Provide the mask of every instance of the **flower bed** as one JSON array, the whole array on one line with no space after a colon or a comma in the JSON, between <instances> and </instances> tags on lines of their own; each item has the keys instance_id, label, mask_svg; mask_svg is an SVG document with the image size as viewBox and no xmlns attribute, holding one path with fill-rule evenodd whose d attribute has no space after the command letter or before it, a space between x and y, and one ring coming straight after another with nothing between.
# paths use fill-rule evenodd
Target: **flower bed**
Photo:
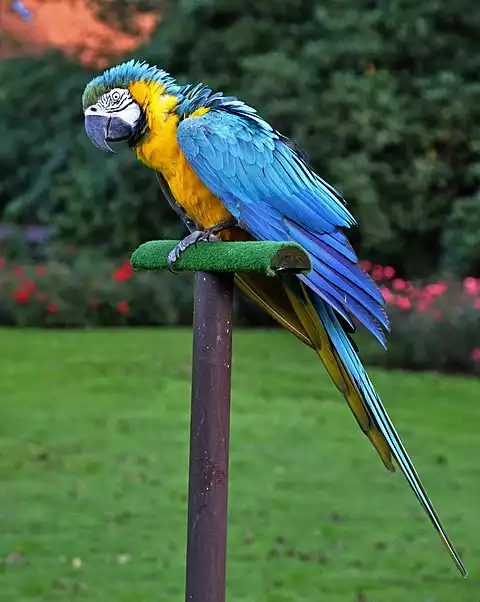
<instances>
[{"instance_id":1,"label":"flower bed","mask_svg":"<svg viewBox=\"0 0 480 602\"><path fill-rule=\"evenodd\" d=\"M388 353L374 353L375 362L388 366L412 369L433 369L443 371L459 371L480 374L480 280L472 277L466 278L461 282L450 280L443 280L427 283L416 283L396 277L395 270L389 266L383 267L364 260L363 266L377 283L387 303L392 325L392 331L388 338L389 348Z\"/></svg>"},{"instance_id":2,"label":"flower bed","mask_svg":"<svg viewBox=\"0 0 480 602\"><path fill-rule=\"evenodd\" d=\"M167 279L165 274L143 272L134 274L128 259L117 265L108 261L100 261L76 255L69 261L50 261L46 264L28 265L9 264L0 258L0 324L43 327L123 326L130 325L167 325L191 323L191 296L186 276L178 276Z\"/></svg>"},{"instance_id":3,"label":"flower bed","mask_svg":"<svg viewBox=\"0 0 480 602\"><path fill-rule=\"evenodd\" d=\"M190 325L192 317L192 275L174 275L155 272L133 272L128 260L117 263L73 251L68 257L49 261L44 264L19 264L0 258L0 325L67 328L93 326L145 326ZM397 368L462 372L480 375L480 279L468 278L461 282L443 280L424 284L414 283L396 276L394 268L373 265L365 261L363 265L377 283L387 302L393 330L388 338L389 349L387 353L377 346L361 341L362 356L366 361ZM244 325L271 325L272 323L264 313L245 302L238 295L237 322Z\"/></svg>"}]
</instances>

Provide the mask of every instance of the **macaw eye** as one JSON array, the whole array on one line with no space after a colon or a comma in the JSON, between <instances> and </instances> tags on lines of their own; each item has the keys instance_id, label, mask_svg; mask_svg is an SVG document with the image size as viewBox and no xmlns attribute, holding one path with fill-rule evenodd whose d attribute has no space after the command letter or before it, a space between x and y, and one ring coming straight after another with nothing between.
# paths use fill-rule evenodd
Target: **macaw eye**
<instances>
[{"instance_id":1,"label":"macaw eye","mask_svg":"<svg viewBox=\"0 0 480 602\"><path fill-rule=\"evenodd\" d=\"M120 100L120 93L118 92L113 92L112 95L112 100L116 101Z\"/></svg>"}]
</instances>

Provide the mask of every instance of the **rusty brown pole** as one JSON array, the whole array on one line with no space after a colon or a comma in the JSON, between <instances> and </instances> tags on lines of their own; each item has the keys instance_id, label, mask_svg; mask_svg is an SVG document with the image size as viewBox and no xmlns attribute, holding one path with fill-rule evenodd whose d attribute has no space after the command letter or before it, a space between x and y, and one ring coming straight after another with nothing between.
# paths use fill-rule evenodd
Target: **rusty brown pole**
<instances>
[{"instance_id":1,"label":"rusty brown pole","mask_svg":"<svg viewBox=\"0 0 480 602\"><path fill-rule=\"evenodd\" d=\"M186 572L186 602L225 602L228 480L232 340L233 273L197 272L195 276L195 294L193 336L193 360L191 406L189 485Z\"/></svg>"}]
</instances>

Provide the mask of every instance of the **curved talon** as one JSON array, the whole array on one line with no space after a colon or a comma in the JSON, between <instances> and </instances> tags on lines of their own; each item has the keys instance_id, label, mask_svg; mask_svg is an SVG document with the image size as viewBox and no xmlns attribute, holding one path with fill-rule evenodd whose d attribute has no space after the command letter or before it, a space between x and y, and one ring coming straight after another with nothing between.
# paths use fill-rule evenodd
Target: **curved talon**
<instances>
[{"instance_id":1,"label":"curved talon","mask_svg":"<svg viewBox=\"0 0 480 602\"><path fill-rule=\"evenodd\" d=\"M188 235L176 245L168 255L168 269L173 273L179 273L174 271L172 266L179 258L184 251L191 246L197 247L198 242L218 242L221 240L210 230L197 231L197 230Z\"/></svg>"},{"instance_id":2,"label":"curved talon","mask_svg":"<svg viewBox=\"0 0 480 602\"><path fill-rule=\"evenodd\" d=\"M169 260L171 259L168 259L168 263L167 267L170 273L175 274L173 275L177 275L180 273L172 268L172 263L174 263Z\"/></svg>"}]
</instances>

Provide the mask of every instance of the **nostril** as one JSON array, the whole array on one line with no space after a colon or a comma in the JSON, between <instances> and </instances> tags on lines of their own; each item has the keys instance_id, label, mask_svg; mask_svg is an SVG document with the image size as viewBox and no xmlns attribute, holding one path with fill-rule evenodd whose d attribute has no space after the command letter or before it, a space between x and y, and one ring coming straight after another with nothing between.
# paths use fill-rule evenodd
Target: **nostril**
<instances>
[{"instance_id":1,"label":"nostril","mask_svg":"<svg viewBox=\"0 0 480 602\"><path fill-rule=\"evenodd\" d=\"M96 107L92 107L91 106L90 111L95 113L95 111L96 113L98 109Z\"/></svg>"}]
</instances>

